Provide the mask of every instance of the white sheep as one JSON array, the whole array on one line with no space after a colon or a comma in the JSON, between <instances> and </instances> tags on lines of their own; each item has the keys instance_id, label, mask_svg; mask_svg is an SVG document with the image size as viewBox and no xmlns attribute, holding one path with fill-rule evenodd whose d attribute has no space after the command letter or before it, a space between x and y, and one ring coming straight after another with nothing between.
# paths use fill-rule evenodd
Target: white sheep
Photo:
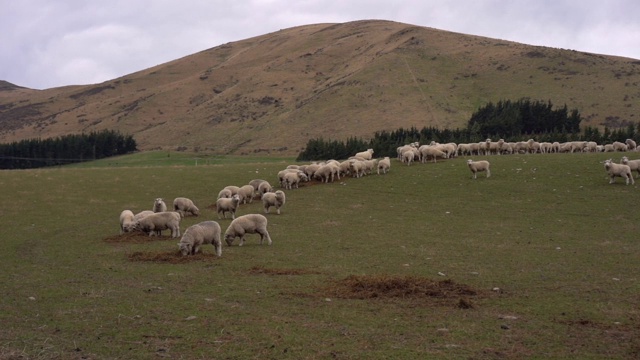
<instances>
[{"instance_id":1,"label":"white sheep","mask_svg":"<svg viewBox=\"0 0 640 360\"><path fill-rule=\"evenodd\" d=\"M373 149L368 149L365 151L356 153L355 156L355 157L364 159L365 160L371 160L373 155L374 151Z\"/></svg>"},{"instance_id":2,"label":"white sheep","mask_svg":"<svg viewBox=\"0 0 640 360\"><path fill-rule=\"evenodd\" d=\"M131 231L131 229L133 226L135 221L134 219L135 217L132 211L128 210L123 210L120 215L119 222L120 220L120 234Z\"/></svg>"},{"instance_id":3,"label":"white sheep","mask_svg":"<svg viewBox=\"0 0 640 360\"><path fill-rule=\"evenodd\" d=\"M491 173L490 172L490 164L489 162L485 160L473 161L472 159L468 159L467 164L469 168L473 174L473 179L477 179L477 172L481 172L486 171L487 175L486 178L490 177Z\"/></svg>"},{"instance_id":4,"label":"white sheep","mask_svg":"<svg viewBox=\"0 0 640 360\"><path fill-rule=\"evenodd\" d=\"M640 159L633 160L629 160L628 157L624 156L621 161L622 164L627 165L629 166L632 172L635 171L637 171L640 176Z\"/></svg>"},{"instance_id":5,"label":"white sheep","mask_svg":"<svg viewBox=\"0 0 640 360\"><path fill-rule=\"evenodd\" d=\"M167 210L167 206L163 199L161 198L156 198L154 202L153 209L153 210L155 213L168 211Z\"/></svg>"},{"instance_id":6,"label":"white sheep","mask_svg":"<svg viewBox=\"0 0 640 360\"><path fill-rule=\"evenodd\" d=\"M205 221L193 225L186 229L178 245L179 249L183 256L190 255L195 255L201 251L201 246L205 244L213 244L217 256L220 257L222 253L221 234L221 227L216 221Z\"/></svg>"},{"instance_id":7,"label":"white sheep","mask_svg":"<svg viewBox=\"0 0 640 360\"><path fill-rule=\"evenodd\" d=\"M627 146L629 150L635 151L637 147L637 146L636 142L632 139L626 139L625 143Z\"/></svg>"},{"instance_id":8,"label":"white sheep","mask_svg":"<svg viewBox=\"0 0 640 360\"><path fill-rule=\"evenodd\" d=\"M227 186L223 189L227 189L230 190L232 195L233 195L237 194L240 188L238 186L230 185L231 186Z\"/></svg>"},{"instance_id":9,"label":"white sheep","mask_svg":"<svg viewBox=\"0 0 640 360\"><path fill-rule=\"evenodd\" d=\"M248 184L248 185L241 186L238 192L238 194L243 204L252 203L255 191L254 187L252 185Z\"/></svg>"},{"instance_id":10,"label":"white sheep","mask_svg":"<svg viewBox=\"0 0 640 360\"><path fill-rule=\"evenodd\" d=\"M225 232L225 240L228 246L231 246L236 237L240 237L239 247L244 244L244 238L247 233L252 234L256 233L261 235L260 244L263 244L265 238L270 246L273 243L267 230L267 218L260 214L248 214L246 215L240 216L232 221Z\"/></svg>"},{"instance_id":11,"label":"white sheep","mask_svg":"<svg viewBox=\"0 0 640 360\"><path fill-rule=\"evenodd\" d=\"M260 198L266 193L270 192L274 192L274 188L271 186L269 182L265 181L261 183L260 183L258 187L258 193Z\"/></svg>"},{"instance_id":12,"label":"white sheep","mask_svg":"<svg viewBox=\"0 0 640 360\"><path fill-rule=\"evenodd\" d=\"M133 229L147 233L151 236L156 235L161 235L162 230L171 230L171 237L175 238L180 236L180 229L179 227L181 216L178 212L168 211L163 212L159 212L151 214L135 221Z\"/></svg>"},{"instance_id":13,"label":"white sheep","mask_svg":"<svg viewBox=\"0 0 640 360\"><path fill-rule=\"evenodd\" d=\"M390 165L391 165L389 157L385 157L378 162L377 169L377 173L379 176L381 169L384 175L385 174L390 170Z\"/></svg>"},{"instance_id":14,"label":"white sheep","mask_svg":"<svg viewBox=\"0 0 640 360\"><path fill-rule=\"evenodd\" d=\"M274 193L267 193L263 195L262 200L265 213L269 213L269 207L275 207L277 211L277 214L280 214L280 208L285 204L286 198L284 191L279 190Z\"/></svg>"},{"instance_id":15,"label":"white sheep","mask_svg":"<svg viewBox=\"0 0 640 360\"><path fill-rule=\"evenodd\" d=\"M153 211L149 210L144 210L134 215L134 222L149 215L154 213Z\"/></svg>"},{"instance_id":16,"label":"white sheep","mask_svg":"<svg viewBox=\"0 0 640 360\"><path fill-rule=\"evenodd\" d=\"M224 198L231 198L231 197L233 194L231 190L226 188L221 190L220 191L218 194L217 199Z\"/></svg>"},{"instance_id":17,"label":"white sheep","mask_svg":"<svg viewBox=\"0 0 640 360\"><path fill-rule=\"evenodd\" d=\"M604 165L605 169L609 175L610 179L609 185L615 182L615 177L620 177L625 178L627 186L631 181L631 184L634 184L634 180L631 171L630 167L628 165L620 164L613 163L611 158L607 160L605 160Z\"/></svg>"},{"instance_id":18,"label":"white sheep","mask_svg":"<svg viewBox=\"0 0 640 360\"><path fill-rule=\"evenodd\" d=\"M240 202L240 198L237 194L229 198L223 198L217 199L216 204L217 213L219 219L224 218L226 219L226 214L228 211L231 215L231 219L235 219L235 214L237 210L238 206Z\"/></svg>"},{"instance_id":19,"label":"white sheep","mask_svg":"<svg viewBox=\"0 0 640 360\"><path fill-rule=\"evenodd\" d=\"M302 181L306 182L308 179L307 175L303 172L299 171L295 173L289 173L285 174L283 179L284 183L284 187L287 189L299 188L299 183Z\"/></svg>"},{"instance_id":20,"label":"white sheep","mask_svg":"<svg viewBox=\"0 0 640 360\"><path fill-rule=\"evenodd\" d=\"M193 201L187 198L183 197L176 197L173 202L173 207L174 211L179 212L183 218L189 214L195 216L199 216L200 212L197 206L193 202Z\"/></svg>"}]
</instances>

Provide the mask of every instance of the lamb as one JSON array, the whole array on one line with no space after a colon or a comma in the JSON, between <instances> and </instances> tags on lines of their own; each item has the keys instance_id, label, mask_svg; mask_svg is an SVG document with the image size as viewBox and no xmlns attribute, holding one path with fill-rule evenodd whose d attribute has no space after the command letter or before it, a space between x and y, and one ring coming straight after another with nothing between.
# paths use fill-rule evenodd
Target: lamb
<instances>
[{"instance_id":1,"label":"lamb","mask_svg":"<svg viewBox=\"0 0 640 360\"><path fill-rule=\"evenodd\" d=\"M373 155L374 151L373 149L368 149L365 151L356 153L355 156L357 158L361 158L365 160L371 160Z\"/></svg>"},{"instance_id":2,"label":"lamb","mask_svg":"<svg viewBox=\"0 0 640 360\"><path fill-rule=\"evenodd\" d=\"M285 203L286 199L285 192L279 190L274 193L266 193L262 198L263 205L265 213L269 213L269 208L273 206L277 209L277 214L280 214L280 209Z\"/></svg>"},{"instance_id":3,"label":"lamb","mask_svg":"<svg viewBox=\"0 0 640 360\"><path fill-rule=\"evenodd\" d=\"M184 197L176 197L173 202L173 207L174 211L179 212L183 218L189 214L197 217L200 213L198 207L196 207L192 200Z\"/></svg>"},{"instance_id":4,"label":"lamb","mask_svg":"<svg viewBox=\"0 0 640 360\"><path fill-rule=\"evenodd\" d=\"M628 157L624 156L625 157L622 157L621 163L629 166L632 172L635 171L637 171L640 176L640 159L634 160L629 160Z\"/></svg>"},{"instance_id":5,"label":"lamb","mask_svg":"<svg viewBox=\"0 0 640 360\"><path fill-rule=\"evenodd\" d=\"M486 178L490 177L491 173L490 172L490 164L487 160L474 161L470 159L466 161L469 168L473 174L473 179L477 179L477 172L479 172L486 171L487 175Z\"/></svg>"},{"instance_id":6,"label":"lamb","mask_svg":"<svg viewBox=\"0 0 640 360\"><path fill-rule=\"evenodd\" d=\"M130 232L135 220L134 219L134 215L132 211L128 210L123 210L120 215L120 234L122 234L126 232Z\"/></svg>"},{"instance_id":7,"label":"lamb","mask_svg":"<svg viewBox=\"0 0 640 360\"><path fill-rule=\"evenodd\" d=\"M153 206L153 210L155 213L168 211L167 210L167 208L166 204L162 198L156 198Z\"/></svg>"},{"instance_id":8,"label":"lamb","mask_svg":"<svg viewBox=\"0 0 640 360\"><path fill-rule=\"evenodd\" d=\"M241 186L238 192L238 194L243 204L247 204L247 202L251 203L253 202L253 198L255 191L253 186L249 184L247 185Z\"/></svg>"},{"instance_id":9,"label":"lamb","mask_svg":"<svg viewBox=\"0 0 640 360\"><path fill-rule=\"evenodd\" d=\"M223 198L217 199L216 204L217 213L220 220L221 214L226 220L226 214L228 211L231 215L231 219L235 219L235 214L237 209L240 202L240 198L237 194L229 198Z\"/></svg>"},{"instance_id":10,"label":"lamb","mask_svg":"<svg viewBox=\"0 0 640 360\"><path fill-rule=\"evenodd\" d=\"M627 186L630 181L633 186L634 180L631 171L630 167L628 165L620 164L613 163L611 158L607 160L605 160L604 165L605 169L609 175L610 179L609 185L615 182L615 177L620 177L625 178Z\"/></svg>"},{"instance_id":11,"label":"lamb","mask_svg":"<svg viewBox=\"0 0 640 360\"><path fill-rule=\"evenodd\" d=\"M154 213L135 221L133 229L145 232L149 234L149 236L160 235L162 230L171 229L171 237L175 238L180 236L180 231L179 224L182 216L177 212L169 211Z\"/></svg>"},{"instance_id":12,"label":"lamb","mask_svg":"<svg viewBox=\"0 0 640 360\"><path fill-rule=\"evenodd\" d=\"M273 243L267 230L267 218L260 214L248 214L246 215L240 216L232 221L225 232L225 240L228 246L231 246L236 237L240 237L239 247L244 244L244 238L247 233L252 234L256 233L261 235L260 244L263 244L265 238L270 246Z\"/></svg>"},{"instance_id":13,"label":"lamb","mask_svg":"<svg viewBox=\"0 0 640 360\"><path fill-rule=\"evenodd\" d=\"M201 246L205 244L213 244L217 256L220 257L222 253L221 234L221 227L216 221L205 221L193 225L186 229L178 245L179 249L183 256L190 255L195 255L201 251Z\"/></svg>"},{"instance_id":14,"label":"lamb","mask_svg":"<svg viewBox=\"0 0 640 360\"><path fill-rule=\"evenodd\" d=\"M389 171L390 167L390 158L388 157L386 157L384 158L378 162L377 171L377 173L379 176L381 169L384 175L385 174Z\"/></svg>"}]
</instances>

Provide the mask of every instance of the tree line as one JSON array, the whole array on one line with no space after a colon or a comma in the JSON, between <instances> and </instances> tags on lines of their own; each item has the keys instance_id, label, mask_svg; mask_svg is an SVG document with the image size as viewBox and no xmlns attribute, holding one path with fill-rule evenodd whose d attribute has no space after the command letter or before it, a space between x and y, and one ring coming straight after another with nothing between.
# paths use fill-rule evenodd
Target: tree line
<instances>
[{"instance_id":1,"label":"tree line","mask_svg":"<svg viewBox=\"0 0 640 360\"><path fill-rule=\"evenodd\" d=\"M308 161L324 159L345 159L364 149L372 148L377 157L389 156L395 158L397 147L415 142L426 145L432 141L440 143L466 143L483 141L489 138L494 140L503 139L508 142L532 139L541 142L593 141L602 144L629 139L639 140L638 126L632 122L625 128L610 130L606 126L602 132L597 128L588 126L581 131L580 124L582 119L577 109L569 110L566 105L555 110L551 102L532 101L525 98L516 101L504 100L494 104L490 102L473 113L465 128L447 129L439 129L432 127L424 127L420 130L414 127L408 129L400 128L396 130L376 132L369 141L353 137L344 142L319 138L309 140L304 150L300 152L297 161Z\"/></svg>"},{"instance_id":2,"label":"tree line","mask_svg":"<svg viewBox=\"0 0 640 360\"><path fill-rule=\"evenodd\" d=\"M59 165L99 159L117 155L121 155L137 151L137 144L131 135L124 135L114 130L105 130L98 132L92 132L88 134L70 135L61 136L56 138L40 139L41 138L23 140L6 144L0 144L0 169L25 169Z\"/></svg>"}]
</instances>

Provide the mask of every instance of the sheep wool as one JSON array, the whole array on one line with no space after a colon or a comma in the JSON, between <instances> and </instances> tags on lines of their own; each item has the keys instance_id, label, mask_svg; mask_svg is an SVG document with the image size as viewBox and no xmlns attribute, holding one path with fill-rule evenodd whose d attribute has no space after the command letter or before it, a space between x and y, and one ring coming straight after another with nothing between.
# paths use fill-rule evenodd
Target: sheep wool
<instances>
[{"instance_id":1,"label":"sheep wool","mask_svg":"<svg viewBox=\"0 0 640 360\"><path fill-rule=\"evenodd\" d=\"M231 214L232 219L235 219L235 214L237 209L240 202L240 197L236 194L229 198L223 198L217 199L216 204L217 213L220 220L222 214L222 217L226 218L226 214L227 212Z\"/></svg>"},{"instance_id":2,"label":"sheep wool","mask_svg":"<svg viewBox=\"0 0 640 360\"><path fill-rule=\"evenodd\" d=\"M629 183L634 184L634 179L631 172L631 168L627 165L613 163L612 158L604 161L604 166L610 178L609 184L613 184L616 177L620 177L625 178L627 186Z\"/></svg>"},{"instance_id":3,"label":"sheep wool","mask_svg":"<svg viewBox=\"0 0 640 360\"><path fill-rule=\"evenodd\" d=\"M167 211L167 206L163 199L161 198L156 198L154 202L153 208L153 212L157 213L159 212L163 212Z\"/></svg>"},{"instance_id":4,"label":"sheep wool","mask_svg":"<svg viewBox=\"0 0 640 360\"><path fill-rule=\"evenodd\" d=\"M119 220L120 220L120 234L131 231L132 228L134 224L134 219L135 217L132 211L128 210L125 210L121 212Z\"/></svg>"},{"instance_id":5,"label":"sheep wool","mask_svg":"<svg viewBox=\"0 0 640 360\"><path fill-rule=\"evenodd\" d=\"M272 240L267 230L267 218L260 214L246 214L238 217L231 222L225 232L225 241L230 247L237 236L240 238L239 246L244 245L244 238L246 234L260 234L260 244L263 244L264 240L267 240L268 245L272 245Z\"/></svg>"},{"instance_id":6,"label":"sheep wool","mask_svg":"<svg viewBox=\"0 0 640 360\"><path fill-rule=\"evenodd\" d=\"M178 245L179 250L183 256L194 255L201 251L201 246L207 244L213 244L217 256L220 257L222 253L221 236L221 227L216 221L205 221L200 223L193 225L186 229Z\"/></svg>"},{"instance_id":7,"label":"sheep wool","mask_svg":"<svg viewBox=\"0 0 640 360\"><path fill-rule=\"evenodd\" d=\"M280 208L285 204L286 198L285 193L281 190L279 190L274 193L267 193L263 195L262 200L265 213L269 213L270 207L275 207L278 215L280 212Z\"/></svg>"},{"instance_id":8,"label":"sheep wool","mask_svg":"<svg viewBox=\"0 0 640 360\"><path fill-rule=\"evenodd\" d=\"M190 214L197 217L200 213L198 207L196 207L192 200L183 197L179 197L174 199L173 205L174 211L179 212L183 218L188 215L186 214Z\"/></svg>"},{"instance_id":9,"label":"sheep wool","mask_svg":"<svg viewBox=\"0 0 640 360\"><path fill-rule=\"evenodd\" d=\"M487 160L474 161L470 159L467 162L468 166L471 171L473 175L473 179L477 179L477 173L479 172L483 172L483 171L487 173L487 178L491 176L490 169L490 164Z\"/></svg>"}]
</instances>

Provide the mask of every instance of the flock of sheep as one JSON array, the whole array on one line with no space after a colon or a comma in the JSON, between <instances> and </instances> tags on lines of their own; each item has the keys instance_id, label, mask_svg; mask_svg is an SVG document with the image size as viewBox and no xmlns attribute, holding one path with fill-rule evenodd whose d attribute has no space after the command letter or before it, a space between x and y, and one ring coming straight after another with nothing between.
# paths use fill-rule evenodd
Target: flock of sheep
<instances>
[{"instance_id":1,"label":"flock of sheep","mask_svg":"<svg viewBox=\"0 0 640 360\"><path fill-rule=\"evenodd\" d=\"M538 143L531 139L525 142L509 143L500 140L495 143L488 139L483 142L471 144L440 144L433 142L429 145L409 144L397 148L397 160L409 166L414 162L437 161L438 157L444 159L464 155L482 155L528 153L638 151L635 141L629 139L624 143L618 142L601 146L591 142L545 143ZM262 203L264 212L268 214L273 207L278 215L286 201L286 196L284 190L275 190L267 180L255 179L243 186L228 186L219 191L215 206L219 219L226 219L228 213L232 220L224 234L225 241L230 247L236 238L240 238L239 246L243 246L245 234L259 234L261 245L265 239L270 246L272 242L267 229L267 218L260 214L247 214L236 218L236 212L240 204L252 203L257 197ZM302 165L291 165L276 174L281 189L290 190L297 189L301 183L314 180L324 183L332 182L346 176L360 178L376 171L378 175L387 173L391 166L390 158L373 159L373 148L354 155L345 161L330 160ZM146 210L135 214L129 210L122 211L120 215L120 233L139 231L146 233L150 236L161 235L163 230L170 230L173 238L181 237L180 220L187 216L199 216L200 211L193 201L184 197L174 198L172 210L168 210L167 205L162 198L155 199L152 210ZM213 244L217 256L221 256L222 250L221 238L222 234L220 225L215 221L202 221L185 229L178 246L183 256L194 255L201 251L202 245ZM610 158L603 163L610 178L610 184L614 182L616 177L624 178L627 185L635 183L632 172L636 171L640 176L640 160L630 160L624 155L620 164L614 163ZM487 179L491 174L489 161L468 159L467 164L472 174L472 178L476 180L478 172L485 172Z\"/></svg>"}]
</instances>

